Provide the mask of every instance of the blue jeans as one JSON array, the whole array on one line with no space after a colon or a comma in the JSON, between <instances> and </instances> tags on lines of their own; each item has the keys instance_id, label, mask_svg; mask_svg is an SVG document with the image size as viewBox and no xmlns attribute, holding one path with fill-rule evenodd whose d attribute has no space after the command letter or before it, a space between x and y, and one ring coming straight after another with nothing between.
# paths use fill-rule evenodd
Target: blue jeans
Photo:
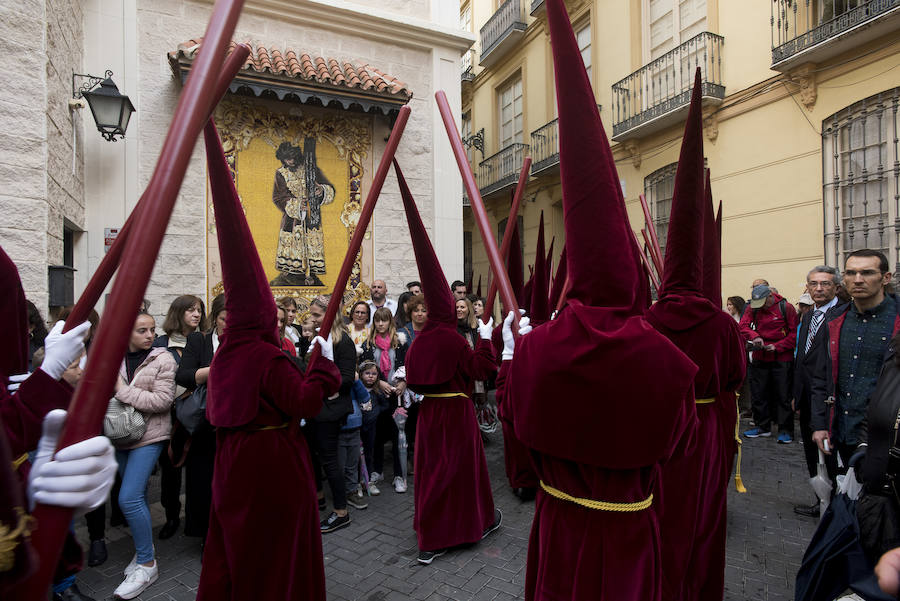
<instances>
[{"instance_id":1,"label":"blue jeans","mask_svg":"<svg viewBox=\"0 0 900 601\"><path fill-rule=\"evenodd\" d=\"M154 559L151 517L146 497L147 486L152 470L167 442L163 441L132 449L116 451L119 473L123 479L118 499L120 507L129 526L135 545L138 563L148 563Z\"/></svg>"}]
</instances>

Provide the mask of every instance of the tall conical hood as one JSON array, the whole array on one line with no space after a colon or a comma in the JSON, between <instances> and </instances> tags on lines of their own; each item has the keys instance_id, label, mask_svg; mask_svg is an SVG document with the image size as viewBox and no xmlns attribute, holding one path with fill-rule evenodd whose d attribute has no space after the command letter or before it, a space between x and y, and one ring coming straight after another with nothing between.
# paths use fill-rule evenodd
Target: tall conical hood
<instances>
[{"instance_id":1,"label":"tall conical hood","mask_svg":"<svg viewBox=\"0 0 900 601\"><path fill-rule=\"evenodd\" d=\"M428 310L428 324L445 324L456 327L454 303L448 284L420 216L413 198L397 161L394 159L393 163L398 181L405 210L423 291Z\"/></svg>"},{"instance_id":2,"label":"tall conical hood","mask_svg":"<svg viewBox=\"0 0 900 601\"><path fill-rule=\"evenodd\" d=\"M257 336L278 346L276 307L234 184L217 131L213 126L207 126L204 131L211 195L213 199L219 250L228 315L226 331L229 336Z\"/></svg>"},{"instance_id":3,"label":"tall conical hood","mask_svg":"<svg viewBox=\"0 0 900 601\"><path fill-rule=\"evenodd\" d=\"M704 187L701 74L697 67L695 81L675 178L661 286L660 297L673 293L701 295L703 277Z\"/></svg>"},{"instance_id":4,"label":"tall conical hood","mask_svg":"<svg viewBox=\"0 0 900 601\"><path fill-rule=\"evenodd\" d=\"M549 299L548 305L551 311L555 310L558 303L564 287L567 275L567 267L566 246L563 244L556 273L554 277Z\"/></svg>"},{"instance_id":5,"label":"tall conical hood","mask_svg":"<svg viewBox=\"0 0 900 601\"><path fill-rule=\"evenodd\" d=\"M509 255L506 262L506 266L512 291L516 298L517 303L521 308L525 304L524 285L523 256L522 258L521 240L518 229L518 220L516 220L511 233L511 241ZM504 306L504 314L507 310Z\"/></svg>"},{"instance_id":6,"label":"tall conical hood","mask_svg":"<svg viewBox=\"0 0 900 601\"><path fill-rule=\"evenodd\" d=\"M719 202L717 218L713 214L713 200L710 183L710 175L707 169L704 206L703 248L703 282L702 291L704 296L715 306L722 307L721 281L721 232L720 227L722 206Z\"/></svg>"},{"instance_id":7,"label":"tall conical hood","mask_svg":"<svg viewBox=\"0 0 900 601\"><path fill-rule=\"evenodd\" d=\"M546 0L546 9L553 53L557 96L560 163L569 275L572 283L566 298L578 300L587 305L608 307L626 315L642 313L647 283L642 274L640 260L629 234L623 196L614 161L576 39L562 0Z\"/></svg>"},{"instance_id":8,"label":"tall conical hood","mask_svg":"<svg viewBox=\"0 0 900 601\"><path fill-rule=\"evenodd\" d=\"M475 292L476 296L480 298L482 297L482 277L480 273L478 279L478 280Z\"/></svg>"},{"instance_id":9,"label":"tall conical hood","mask_svg":"<svg viewBox=\"0 0 900 601\"><path fill-rule=\"evenodd\" d=\"M546 262L545 260L546 273L545 277L549 287L551 281L552 283L552 259L555 242L555 235L551 240L549 247L546 254Z\"/></svg>"},{"instance_id":10,"label":"tall conical hood","mask_svg":"<svg viewBox=\"0 0 900 601\"><path fill-rule=\"evenodd\" d=\"M0 288L3 292L0 296L0 325L4 334L4 340L0 350L0 385L6 386L5 380L8 376L26 372L28 364L28 313L26 301L17 268L5 251L0 246Z\"/></svg>"},{"instance_id":11,"label":"tall conical hood","mask_svg":"<svg viewBox=\"0 0 900 601\"><path fill-rule=\"evenodd\" d=\"M545 240L543 212L541 213L538 236L535 254L534 272L532 278L531 299L529 305L530 321L536 326L549 320L550 312L548 305L548 295L549 281L547 272L545 252Z\"/></svg>"}]
</instances>

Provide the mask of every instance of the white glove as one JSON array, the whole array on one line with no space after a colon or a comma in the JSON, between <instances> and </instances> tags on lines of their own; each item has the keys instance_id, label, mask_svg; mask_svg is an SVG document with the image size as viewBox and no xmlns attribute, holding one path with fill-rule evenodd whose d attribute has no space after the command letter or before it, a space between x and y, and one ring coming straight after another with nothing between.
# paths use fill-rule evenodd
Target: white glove
<instances>
[{"instance_id":1,"label":"white glove","mask_svg":"<svg viewBox=\"0 0 900 601\"><path fill-rule=\"evenodd\" d=\"M77 513L85 513L103 504L107 498L114 481L117 466L112 445L107 437L99 436L85 440L62 449L51 459L61 430L67 415L66 411L58 409L50 412L44 418L42 437L39 442L37 453L29 478L28 493L30 508L37 502L44 504L75 508Z\"/></svg>"},{"instance_id":2,"label":"white glove","mask_svg":"<svg viewBox=\"0 0 900 601\"><path fill-rule=\"evenodd\" d=\"M486 323L480 320L476 320L478 331L480 338L487 340L491 340L493 328L493 319L491 316Z\"/></svg>"},{"instance_id":3,"label":"white glove","mask_svg":"<svg viewBox=\"0 0 900 601\"><path fill-rule=\"evenodd\" d=\"M26 373L22 374L12 375L8 377L8 392L12 393L18 390L22 382L24 382L30 375L30 373Z\"/></svg>"},{"instance_id":4,"label":"white glove","mask_svg":"<svg viewBox=\"0 0 900 601\"><path fill-rule=\"evenodd\" d=\"M64 321L58 321L44 340L45 356L40 369L55 380L59 380L63 373L74 361L80 357L84 350L84 336L90 327L90 322L85 322L63 334L62 330L64 325Z\"/></svg>"},{"instance_id":5,"label":"white glove","mask_svg":"<svg viewBox=\"0 0 900 601\"><path fill-rule=\"evenodd\" d=\"M333 362L334 360L333 344L331 335L329 335L327 341L320 336L316 336L314 337L310 346L310 352L317 343L320 347L322 356Z\"/></svg>"},{"instance_id":6,"label":"white glove","mask_svg":"<svg viewBox=\"0 0 900 601\"><path fill-rule=\"evenodd\" d=\"M514 316L514 312L510 311L504 320L502 330L502 335L504 346L502 354L502 360L511 360L514 353L515 342L513 333L511 327ZM520 336L525 335L531 331L530 320L528 317L522 316L519 321L518 328L518 332ZM525 314L524 310L520 308L520 313Z\"/></svg>"}]
</instances>

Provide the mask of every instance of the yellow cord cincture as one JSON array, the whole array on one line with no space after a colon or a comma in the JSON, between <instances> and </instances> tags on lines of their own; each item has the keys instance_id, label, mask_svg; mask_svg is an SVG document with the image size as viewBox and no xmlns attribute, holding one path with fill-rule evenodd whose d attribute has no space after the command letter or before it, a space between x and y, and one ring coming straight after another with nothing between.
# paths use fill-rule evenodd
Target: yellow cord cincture
<instances>
[{"instance_id":1,"label":"yellow cord cincture","mask_svg":"<svg viewBox=\"0 0 900 601\"><path fill-rule=\"evenodd\" d=\"M653 494L641 501L629 503L623 503L600 501L589 499L574 497L549 485L540 480L540 485L545 492L556 498L574 503L587 508L601 511L620 512L635 512L644 510L652 506Z\"/></svg>"},{"instance_id":2,"label":"yellow cord cincture","mask_svg":"<svg viewBox=\"0 0 900 601\"><path fill-rule=\"evenodd\" d=\"M11 462L12 464L12 471L16 472L24 462L28 460L28 455L29 454L25 453L20 456Z\"/></svg>"},{"instance_id":3,"label":"yellow cord cincture","mask_svg":"<svg viewBox=\"0 0 900 601\"><path fill-rule=\"evenodd\" d=\"M740 437L740 409L736 398L737 414L735 429L735 440L737 444L737 458L735 470L735 484L737 492L742 493L746 493L747 491L742 480L741 473L742 451L742 441Z\"/></svg>"},{"instance_id":4,"label":"yellow cord cincture","mask_svg":"<svg viewBox=\"0 0 900 601\"><path fill-rule=\"evenodd\" d=\"M709 404L713 403L717 400L714 396L710 398L701 398L695 399L695 404Z\"/></svg>"},{"instance_id":5,"label":"yellow cord cincture","mask_svg":"<svg viewBox=\"0 0 900 601\"><path fill-rule=\"evenodd\" d=\"M34 519L24 511L23 507L14 507L15 511L18 517L17 525L14 530L4 524L0 523L0 572L5 572L13 569L15 562L15 551L23 539L29 537L34 523Z\"/></svg>"}]
</instances>

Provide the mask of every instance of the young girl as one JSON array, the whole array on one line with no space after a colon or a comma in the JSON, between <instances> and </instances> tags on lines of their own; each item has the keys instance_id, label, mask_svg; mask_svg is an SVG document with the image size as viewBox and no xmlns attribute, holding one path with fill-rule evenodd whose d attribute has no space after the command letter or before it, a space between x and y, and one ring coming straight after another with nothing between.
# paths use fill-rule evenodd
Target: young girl
<instances>
[{"instance_id":1,"label":"young girl","mask_svg":"<svg viewBox=\"0 0 900 601\"><path fill-rule=\"evenodd\" d=\"M147 429L140 441L117 448L116 455L122 480L118 501L129 526L136 550L135 556L125 570L126 579L114 592L115 598L134 599L158 578L158 565L154 557L151 516L146 497L147 484L152 470L169 439L171 430L170 409L174 400L176 363L171 353L165 348L153 347L155 320L147 313L138 314L129 342L128 351L120 368L119 377L115 384L115 398L143 412Z\"/></svg>"},{"instance_id":2,"label":"young girl","mask_svg":"<svg viewBox=\"0 0 900 601\"><path fill-rule=\"evenodd\" d=\"M388 407L388 399L381 392L378 382L378 368L373 360L363 360L359 366L359 380L368 392L370 397L369 401L361 404L362 418L361 436L367 470L367 473L371 474L374 466L374 452L376 436L376 426L378 415ZM368 487L370 495L380 495L380 490L374 482L369 482Z\"/></svg>"},{"instance_id":3,"label":"young girl","mask_svg":"<svg viewBox=\"0 0 900 601\"><path fill-rule=\"evenodd\" d=\"M396 373L403 365L408 344L405 335L396 331L393 316L389 309L383 307L375 311L373 318L373 327L369 339L363 346L361 361L373 361L379 370L379 381L377 386L383 395L389 399L390 405L378 417L372 470L369 481L376 483L383 477L384 443L391 440L393 452L393 487L398 494L406 491L407 486L399 451L398 428L393 419L393 411L399 407L399 401L406 388L405 378L398 377Z\"/></svg>"}]
</instances>

